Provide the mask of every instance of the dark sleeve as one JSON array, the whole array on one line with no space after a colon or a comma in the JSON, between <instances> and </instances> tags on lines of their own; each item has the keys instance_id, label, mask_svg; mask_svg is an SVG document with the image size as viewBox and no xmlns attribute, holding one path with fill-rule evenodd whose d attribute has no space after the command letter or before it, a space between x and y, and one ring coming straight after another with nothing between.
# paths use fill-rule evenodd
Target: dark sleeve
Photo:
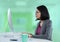
<instances>
[{"instance_id":1,"label":"dark sleeve","mask_svg":"<svg viewBox=\"0 0 60 42\"><path fill-rule=\"evenodd\" d=\"M51 40L52 34L52 22L51 21L47 23L46 28L46 32L43 36L43 34L39 35L33 35L33 38L36 38L47 39Z\"/></svg>"}]
</instances>

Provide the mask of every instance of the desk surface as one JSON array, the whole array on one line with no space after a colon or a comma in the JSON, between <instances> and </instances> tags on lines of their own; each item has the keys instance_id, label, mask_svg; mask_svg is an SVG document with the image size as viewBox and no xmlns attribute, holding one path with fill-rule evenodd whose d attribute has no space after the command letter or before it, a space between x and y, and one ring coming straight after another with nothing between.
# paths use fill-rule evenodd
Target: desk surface
<instances>
[{"instance_id":1,"label":"desk surface","mask_svg":"<svg viewBox=\"0 0 60 42\"><path fill-rule=\"evenodd\" d=\"M0 33L0 42L22 42L22 40L20 35L21 35L21 33ZM48 40L45 40L45 39L28 38L28 42L53 42ZM11 41L11 39L17 39L17 41ZM14 35L15 35L15 36ZM13 36L14 36L14 37Z\"/></svg>"}]
</instances>

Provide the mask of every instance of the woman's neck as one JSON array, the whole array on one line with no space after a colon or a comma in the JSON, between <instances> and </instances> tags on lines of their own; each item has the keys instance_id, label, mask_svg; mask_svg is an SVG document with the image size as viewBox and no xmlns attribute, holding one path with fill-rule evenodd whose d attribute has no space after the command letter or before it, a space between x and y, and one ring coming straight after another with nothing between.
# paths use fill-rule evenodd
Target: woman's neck
<instances>
[{"instance_id":1,"label":"woman's neck","mask_svg":"<svg viewBox=\"0 0 60 42\"><path fill-rule=\"evenodd\" d=\"M40 20L41 22L42 24L44 20Z\"/></svg>"},{"instance_id":2,"label":"woman's neck","mask_svg":"<svg viewBox=\"0 0 60 42\"><path fill-rule=\"evenodd\" d=\"M42 19L40 22L40 25L41 27L44 21Z\"/></svg>"}]
</instances>

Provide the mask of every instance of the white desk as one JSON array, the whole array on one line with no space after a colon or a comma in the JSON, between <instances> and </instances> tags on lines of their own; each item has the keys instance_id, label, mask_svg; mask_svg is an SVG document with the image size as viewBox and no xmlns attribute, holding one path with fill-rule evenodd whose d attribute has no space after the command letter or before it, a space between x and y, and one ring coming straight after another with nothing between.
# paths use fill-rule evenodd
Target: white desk
<instances>
[{"instance_id":1,"label":"white desk","mask_svg":"<svg viewBox=\"0 0 60 42\"><path fill-rule=\"evenodd\" d=\"M22 42L22 40L20 35L21 35L21 33L0 33L0 42ZM48 40L44 40L44 39L36 39L36 38L30 38L28 39L28 42L53 42ZM10 39L17 39L17 41L12 41ZM15 35L15 36L14 35ZM14 37L13 36L14 36Z\"/></svg>"}]
</instances>

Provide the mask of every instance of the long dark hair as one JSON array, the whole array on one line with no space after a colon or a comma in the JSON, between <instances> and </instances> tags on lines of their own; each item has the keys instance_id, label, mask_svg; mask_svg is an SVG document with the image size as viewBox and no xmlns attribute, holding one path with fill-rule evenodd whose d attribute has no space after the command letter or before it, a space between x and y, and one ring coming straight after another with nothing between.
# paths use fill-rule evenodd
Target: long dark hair
<instances>
[{"instance_id":1,"label":"long dark hair","mask_svg":"<svg viewBox=\"0 0 60 42\"><path fill-rule=\"evenodd\" d=\"M37 8L41 13L40 21L41 20L45 20L50 19L49 13L47 7L43 5L39 6ZM38 20L38 19L37 18L37 20Z\"/></svg>"}]
</instances>

